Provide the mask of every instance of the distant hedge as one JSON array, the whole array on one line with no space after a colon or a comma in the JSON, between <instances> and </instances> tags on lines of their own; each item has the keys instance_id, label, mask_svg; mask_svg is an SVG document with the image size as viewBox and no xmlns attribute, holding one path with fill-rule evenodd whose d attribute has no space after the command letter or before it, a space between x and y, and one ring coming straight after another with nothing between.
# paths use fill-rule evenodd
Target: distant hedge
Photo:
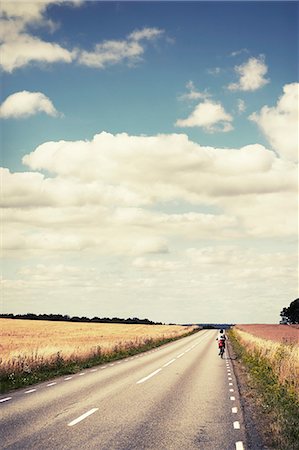
<instances>
[{"instance_id":1,"label":"distant hedge","mask_svg":"<svg viewBox=\"0 0 299 450\"><path fill-rule=\"evenodd\" d=\"M110 318L106 318L93 317L93 318L73 316L57 314L35 314L31 313L23 314L14 314L11 313L7 314L0 314L0 318L13 319L39 320L56 321L72 322L95 323L113 323L134 324L157 325L163 325L162 322L153 322L148 319L130 318L125 319L116 317Z\"/></svg>"}]
</instances>

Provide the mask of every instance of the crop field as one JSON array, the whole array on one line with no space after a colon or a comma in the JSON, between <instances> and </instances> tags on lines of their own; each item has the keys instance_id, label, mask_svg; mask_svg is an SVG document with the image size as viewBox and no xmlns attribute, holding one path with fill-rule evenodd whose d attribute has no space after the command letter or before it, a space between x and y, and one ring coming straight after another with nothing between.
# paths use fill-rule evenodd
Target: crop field
<instances>
[{"instance_id":1,"label":"crop field","mask_svg":"<svg viewBox=\"0 0 299 450\"><path fill-rule=\"evenodd\" d=\"M265 421L262 426L261 431L267 443L267 448L275 448L283 450L298 449L299 435L299 344L298 340L299 330L297 326L277 325L238 325L230 333L230 338L238 359L242 362L247 374L246 383L249 388L247 394L250 398L254 395L256 405Z\"/></svg>"},{"instance_id":2,"label":"crop field","mask_svg":"<svg viewBox=\"0 0 299 450\"><path fill-rule=\"evenodd\" d=\"M75 355L82 357L90 352L96 351L100 347L101 351L109 352L117 346L122 346L126 347L129 345L141 344L151 339L171 338L179 336L188 332L192 329L183 326L161 325L140 325L89 323L77 323L42 321L22 320L0 319L0 352L2 360L6 361L20 356L25 357L38 356L46 358L55 355L59 352L61 356L68 357Z\"/></svg>"},{"instance_id":3,"label":"crop field","mask_svg":"<svg viewBox=\"0 0 299 450\"><path fill-rule=\"evenodd\" d=\"M299 344L299 326L293 325L255 324L251 324L247 325L238 325L234 328L249 333L255 336L263 339L270 340L287 344Z\"/></svg>"},{"instance_id":4,"label":"crop field","mask_svg":"<svg viewBox=\"0 0 299 450\"><path fill-rule=\"evenodd\" d=\"M73 372L87 365L99 364L106 361L123 357L142 351L189 333L198 327L190 327L170 325L143 325L59 322L9 319L0 319L0 379L2 384L17 385L28 382L39 381L41 372L45 378L47 374Z\"/></svg>"},{"instance_id":5,"label":"crop field","mask_svg":"<svg viewBox=\"0 0 299 450\"><path fill-rule=\"evenodd\" d=\"M295 327L283 325L239 325L234 328L237 337L248 353L268 362L281 385L286 387L290 392L294 394L299 402L299 380L298 376L299 370L299 329Z\"/></svg>"}]
</instances>

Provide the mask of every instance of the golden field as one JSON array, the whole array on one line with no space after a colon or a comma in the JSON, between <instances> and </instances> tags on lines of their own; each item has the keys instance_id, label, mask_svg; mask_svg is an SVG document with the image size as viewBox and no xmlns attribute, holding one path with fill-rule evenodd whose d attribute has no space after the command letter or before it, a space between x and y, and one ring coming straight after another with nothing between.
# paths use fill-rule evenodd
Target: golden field
<instances>
[{"instance_id":1,"label":"golden field","mask_svg":"<svg viewBox=\"0 0 299 450\"><path fill-rule=\"evenodd\" d=\"M142 325L87 323L77 323L10 319L0 319L0 374L31 372L44 366L52 366L60 362L79 362L86 361L91 358L108 356L115 353L135 350L160 340L178 337L192 331L195 327L188 327L169 325Z\"/></svg>"},{"instance_id":2,"label":"golden field","mask_svg":"<svg viewBox=\"0 0 299 450\"><path fill-rule=\"evenodd\" d=\"M294 394L299 401L299 344L298 339L296 339L290 343L283 342L281 339L277 342L277 336L273 334L274 340L269 339L270 333L267 334L268 339L258 337L259 332L258 325L254 325L253 335L250 331L250 326L248 326L248 331L245 331L246 326L238 326L234 328L237 338L240 342L250 354L254 354L267 361L278 378L280 384L284 386ZM265 335L265 327L261 325L260 335ZM289 330L285 325L285 330L288 334Z\"/></svg>"}]
</instances>

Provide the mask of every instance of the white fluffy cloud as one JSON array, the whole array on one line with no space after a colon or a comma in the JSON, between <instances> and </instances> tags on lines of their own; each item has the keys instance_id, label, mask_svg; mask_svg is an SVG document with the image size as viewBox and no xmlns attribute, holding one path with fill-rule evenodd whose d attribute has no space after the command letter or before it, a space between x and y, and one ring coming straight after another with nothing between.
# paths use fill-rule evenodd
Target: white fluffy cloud
<instances>
[{"instance_id":1,"label":"white fluffy cloud","mask_svg":"<svg viewBox=\"0 0 299 450\"><path fill-rule=\"evenodd\" d=\"M47 42L29 32L29 26L34 25L35 28L46 27L52 32L59 25L46 18L47 6L52 3L60 3L60 1L46 0L40 2L1 2L0 11L0 44L1 58L0 65L3 70L10 73L17 69L32 63L49 64L60 62L69 63L77 61L81 64L91 67L102 68L123 62L132 65L140 60L145 50L145 42L153 41L163 34L163 30L155 28L146 28L135 30L124 40L111 40L96 44L93 51L88 51L80 49L68 49L55 42ZM80 5L80 1L70 1L70 5Z\"/></svg>"},{"instance_id":2,"label":"white fluffy cloud","mask_svg":"<svg viewBox=\"0 0 299 450\"><path fill-rule=\"evenodd\" d=\"M227 89L234 91L254 91L261 88L270 81L264 77L267 74L268 68L264 61L264 57L260 56L259 58L251 57L248 61L241 65L235 67L234 69L239 78L238 82L229 84Z\"/></svg>"},{"instance_id":3,"label":"white fluffy cloud","mask_svg":"<svg viewBox=\"0 0 299 450\"><path fill-rule=\"evenodd\" d=\"M22 159L31 171L11 174L8 169L2 169L1 176L3 186L2 203L4 210L4 238L3 248L10 252L22 251L26 254L37 252L44 254L59 252L84 252L115 255L169 254L177 242L199 241L209 239L221 241L245 237L259 237L291 236L297 233L295 201L297 195L296 166L289 162L281 160L272 152L260 145L252 145L237 149L225 149L200 146L182 134L150 136L130 136L124 133L116 135L101 133L89 141L68 142L64 141L44 143ZM172 208L168 213L158 206L164 204Z\"/></svg>"},{"instance_id":4,"label":"white fluffy cloud","mask_svg":"<svg viewBox=\"0 0 299 450\"><path fill-rule=\"evenodd\" d=\"M16 69L35 62L40 63L47 63L62 62L69 63L73 61L76 55L76 51L71 51L60 46L59 44L51 42L46 42L28 33L28 26L32 24L37 27L45 26L51 29L55 28L55 24L45 18L45 14L47 5L54 2L51 0L44 0L46 1L29 3L17 2L1 2L0 12L1 14L0 25L2 31L0 35L1 66L3 70L11 73Z\"/></svg>"},{"instance_id":5,"label":"white fluffy cloud","mask_svg":"<svg viewBox=\"0 0 299 450\"><path fill-rule=\"evenodd\" d=\"M258 112L253 113L249 118L257 124L267 139L274 150L282 157L294 161L298 161L298 129L299 125L298 114L298 103L299 83L292 83L284 86L282 95L274 107L265 106Z\"/></svg>"},{"instance_id":6,"label":"white fluffy cloud","mask_svg":"<svg viewBox=\"0 0 299 450\"><path fill-rule=\"evenodd\" d=\"M130 136L125 133L114 135L102 132L89 141L70 141L48 142L37 147L35 151L25 156L22 161L33 170L45 170L54 174L70 183L77 179L86 188L97 186L119 186L133 193L132 198L150 204L160 201L167 201L179 198L188 201L197 201L205 197L229 197L234 195L285 191L294 188L294 178L293 166L276 158L274 153L257 144L246 146L240 149L225 149L201 146L190 140L183 134L148 136Z\"/></svg>"},{"instance_id":7,"label":"white fluffy cloud","mask_svg":"<svg viewBox=\"0 0 299 450\"><path fill-rule=\"evenodd\" d=\"M221 104L210 100L207 100L203 102L198 104L190 115L190 116L185 119L180 119L176 121L175 125L178 127L202 127L205 131L210 132L226 132L230 131L234 128L231 123L233 119L231 115L227 113Z\"/></svg>"},{"instance_id":8,"label":"white fluffy cloud","mask_svg":"<svg viewBox=\"0 0 299 450\"><path fill-rule=\"evenodd\" d=\"M163 30L152 28L145 28L140 30L136 30L129 35L125 40L117 40L104 41L103 43L99 43L95 45L94 51L81 51L78 59L79 63L88 66L102 69L110 65L119 64L117 63L126 62L129 66L139 61L145 50L145 47L142 41L151 41L159 37L163 34Z\"/></svg>"},{"instance_id":9,"label":"white fluffy cloud","mask_svg":"<svg viewBox=\"0 0 299 450\"><path fill-rule=\"evenodd\" d=\"M31 92L23 90L25 91L15 93L6 98L4 102L0 106L0 117L5 119L10 118L22 118L30 116L38 113L43 112L50 116L57 117L59 114L51 101L47 96L40 92Z\"/></svg>"},{"instance_id":10,"label":"white fluffy cloud","mask_svg":"<svg viewBox=\"0 0 299 450\"><path fill-rule=\"evenodd\" d=\"M40 305L40 312L53 312L53 307L60 311L57 298L72 298L72 305L65 302L66 314L99 315L111 316L118 310L123 315L151 316L155 320L190 321L194 316L203 321L242 321L243 316L237 306L240 300L249 302L243 317L253 322L260 302L271 305L272 317L280 311L273 312L273 303L280 305L283 298L291 298L297 283L294 255L283 247L284 239L295 240L297 236L297 168L294 163L278 158L275 153L258 144L228 149L201 146L182 134L147 136L101 133L89 141L64 141L44 143L23 158L29 172L12 173L7 169L1 170L3 214L2 218L3 254L19 265L20 269L6 275L4 282L8 311L28 312ZM269 309L265 313L259 320L269 320ZM188 302L181 304L188 291ZM278 241L281 253L274 248ZM85 301L80 311L82 297ZM42 264L35 265L37 258Z\"/></svg>"},{"instance_id":11,"label":"white fluffy cloud","mask_svg":"<svg viewBox=\"0 0 299 450\"><path fill-rule=\"evenodd\" d=\"M50 64L49 63L61 62L68 63L72 62L75 56L76 52L68 50L55 43L45 42L36 37L31 36L27 34L21 34L5 42L0 46L1 56L1 65L4 70L11 73L16 69L27 65L34 62Z\"/></svg>"}]
</instances>

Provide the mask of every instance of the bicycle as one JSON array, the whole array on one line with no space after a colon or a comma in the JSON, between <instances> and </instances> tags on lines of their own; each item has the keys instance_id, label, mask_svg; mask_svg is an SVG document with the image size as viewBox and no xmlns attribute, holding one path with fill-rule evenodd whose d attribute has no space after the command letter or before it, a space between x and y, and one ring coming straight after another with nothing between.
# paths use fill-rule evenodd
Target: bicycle
<instances>
[{"instance_id":1,"label":"bicycle","mask_svg":"<svg viewBox=\"0 0 299 450\"><path fill-rule=\"evenodd\" d=\"M219 349L219 355L223 360L223 356L225 351L225 347L223 346L222 345Z\"/></svg>"}]
</instances>

